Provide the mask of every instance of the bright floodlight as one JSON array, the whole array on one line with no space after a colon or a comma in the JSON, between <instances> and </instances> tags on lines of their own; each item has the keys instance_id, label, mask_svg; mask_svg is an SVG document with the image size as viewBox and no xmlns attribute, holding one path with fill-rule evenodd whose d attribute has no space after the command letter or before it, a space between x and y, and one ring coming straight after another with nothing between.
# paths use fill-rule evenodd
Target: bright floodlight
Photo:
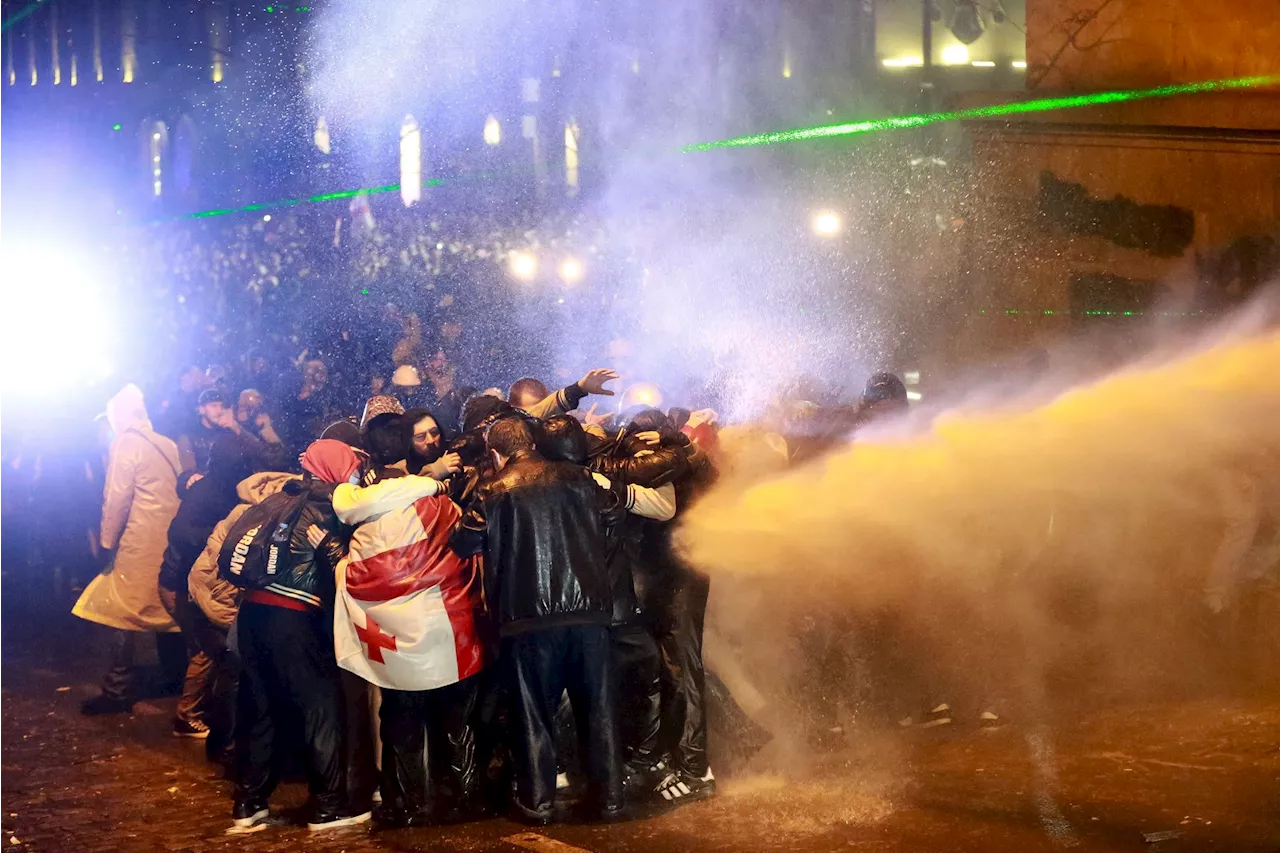
<instances>
[{"instance_id":1,"label":"bright floodlight","mask_svg":"<svg viewBox=\"0 0 1280 853\"><path fill-rule=\"evenodd\" d=\"M533 254L525 252L514 252L510 257L509 266L511 274L516 278L525 281L531 280L536 276L538 267L537 259Z\"/></svg>"},{"instance_id":2,"label":"bright floodlight","mask_svg":"<svg viewBox=\"0 0 1280 853\"><path fill-rule=\"evenodd\" d=\"M14 247L22 238L10 237L0 255L0 268L6 270L1 292L8 320L0 347L0 362L3 366L3 385L6 390L25 392L49 391L49 376L63 377L70 386L90 385L109 377L114 371L114 348L116 323L109 308L112 299L105 293L108 275L92 259L78 257L64 246L38 246L30 244ZM62 345L49 341L52 330Z\"/></svg>"},{"instance_id":3,"label":"bright floodlight","mask_svg":"<svg viewBox=\"0 0 1280 853\"><path fill-rule=\"evenodd\" d=\"M657 386L651 383L639 383L629 387L623 394L621 402L623 410L636 406L658 407L663 403L663 395Z\"/></svg>"},{"instance_id":4,"label":"bright floodlight","mask_svg":"<svg viewBox=\"0 0 1280 853\"><path fill-rule=\"evenodd\" d=\"M831 211L822 211L814 215L812 222L813 229L819 236L829 237L839 233L842 227L842 221L839 215Z\"/></svg>"},{"instance_id":5,"label":"bright floodlight","mask_svg":"<svg viewBox=\"0 0 1280 853\"><path fill-rule=\"evenodd\" d=\"M968 49L964 45L956 44L946 46L941 53L943 63L947 65L962 65L968 63L970 57Z\"/></svg>"},{"instance_id":6,"label":"bright floodlight","mask_svg":"<svg viewBox=\"0 0 1280 853\"><path fill-rule=\"evenodd\" d=\"M483 138L486 144L492 146L498 146L501 142L501 126L496 116L490 115L486 120L483 131Z\"/></svg>"},{"instance_id":7,"label":"bright floodlight","mask_svg":"<svg viewBox=\"0 0 1280 853\"><path fill-rule=\"evenodd\" d=\"M581 279L583 275L583 266L581 262L574 258L568 258L562 262L560 269L560 274L562 279L567 283L575 283Z\"/></svg>"}]
</instances>

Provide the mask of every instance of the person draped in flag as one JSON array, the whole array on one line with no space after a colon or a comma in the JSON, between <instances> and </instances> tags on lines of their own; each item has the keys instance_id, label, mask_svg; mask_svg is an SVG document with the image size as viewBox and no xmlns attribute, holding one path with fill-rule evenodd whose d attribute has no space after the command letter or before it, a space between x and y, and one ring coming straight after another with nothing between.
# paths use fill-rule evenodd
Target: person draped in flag
<instances>
[{"instance_id":1,"label":"person draped in flag","mask_svg":"<svg viewBox=\"0 0 1280 853\"><path fill-rule=\"evenodd\" d=\"M383 689L380 713L382 749L380 824L399 826L454 819L472 810L478 780L476 738L473 721L481 672L487 659L482 627L484 606L477 558L461 558L448 547L449 536L461 513L438 482L426 477L403 476L395 469L381 468L370 488L345 490L334 500L341 520L361 522L352 535L348 564L340 576L334 626L337 659L341 667Z\"/></svg>"}]
</instances>

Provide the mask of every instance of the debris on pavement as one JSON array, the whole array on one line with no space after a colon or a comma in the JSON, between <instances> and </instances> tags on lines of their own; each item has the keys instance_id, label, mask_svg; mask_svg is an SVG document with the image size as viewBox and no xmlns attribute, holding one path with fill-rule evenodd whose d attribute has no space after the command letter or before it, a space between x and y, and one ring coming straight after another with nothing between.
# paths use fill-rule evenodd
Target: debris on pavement
<instances>
[{"instance_id":1,"label":"debris on pavement","mask_svg":"<svg viewBox=\"0 0 1280 853\"><path fill-rule=\"evenodd\" d=\"M1180 830L1167 830L1161 831L1144 833L1143 838L1146 843L1157 843L1178 838L1183 834Z\"/></svg>"}]
</instances>

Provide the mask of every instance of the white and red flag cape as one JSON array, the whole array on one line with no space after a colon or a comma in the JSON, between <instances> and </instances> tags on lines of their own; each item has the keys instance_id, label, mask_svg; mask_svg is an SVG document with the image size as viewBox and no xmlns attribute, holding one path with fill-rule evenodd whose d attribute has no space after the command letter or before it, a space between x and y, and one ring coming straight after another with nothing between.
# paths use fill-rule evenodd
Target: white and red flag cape
<instances>
[{"instance_id":1,"label":"white and red flag cape","mask_svg":"<svg viewBox=\"0 0 1280 853\"><path fill-rule=\"evenodd\" d=\"M407 691L428 690L452 684L479 672L484 667L483 606L478 558L461 559L448 546L449 535L461 512L446 495L427 496L404 508L389 511L357 527L351 539L348 562L338 576L335 615L335 648L339 666L381 687Z\"/></svg>"}]
</instances>

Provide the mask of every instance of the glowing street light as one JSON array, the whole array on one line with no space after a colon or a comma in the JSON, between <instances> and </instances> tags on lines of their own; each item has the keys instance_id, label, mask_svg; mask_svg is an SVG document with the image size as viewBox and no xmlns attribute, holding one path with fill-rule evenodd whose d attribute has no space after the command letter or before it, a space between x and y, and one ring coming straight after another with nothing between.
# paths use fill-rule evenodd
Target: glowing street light
<instances>
[{"instance_id":1,"label":"glowing street light","mask_svg":"<svg viewBox=\"0 0 1280 853\"><path fill-rule=\"evenodd\" d=\"M842 221L839 215L832 211L820 211L813 216L812 223L812 227L815 233L823 237L831 237L839 233L842 228Z\"/></svg>"},{"instance_id":2,"label":"glowing street light","mask_svg":"<svg viewBox=\"0 0 1280 853\"><path fill-rule=\"evenodd\" d=\"M486 144L492 146L498 146L501 142L501 126L496 116L490 115L486 120L483 130L483 139Z\"/></svg>"},{"instance_id":3,"label":"glowing street light","mask_svg":"<svg viewBox=\"0 0 1280 853\"><path fill-rule=\"evenodd\" d=\"M582 263L574 258L571 257L564 260L560 267L560 277L567 283L571 284L575 283L581 279L584 271Z\"/></svg>"},{"instance_id":4,"label":"glowing street light","mask_svg":"<svg viewBox=\"0 0 1280 853\"><path fill-rule=\"evenodd\" d=\"M530 281L536 276L538 267L537 258L532 254L525 252L515 252L510 256L509 267L512 276L523 281Z\"/></svg>"}]
</instances>

